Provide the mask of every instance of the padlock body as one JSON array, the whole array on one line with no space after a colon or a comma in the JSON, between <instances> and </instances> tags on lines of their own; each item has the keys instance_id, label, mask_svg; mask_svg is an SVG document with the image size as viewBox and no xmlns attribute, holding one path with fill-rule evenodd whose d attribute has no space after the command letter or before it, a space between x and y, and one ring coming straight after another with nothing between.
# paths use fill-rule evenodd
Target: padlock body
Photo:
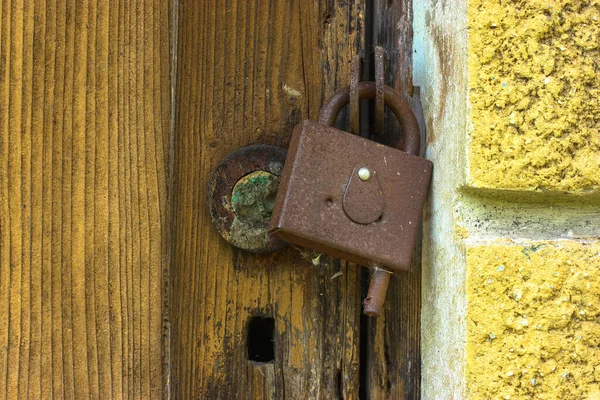
<instances>
[{"instance_id":1,"label":"padlock body","mask_svg":"<svg viewBox=\"0 0 600 400\"><path fill-rule=\"evenodd\" d=\"M336 257L363 265L378 265L396 271L409 270L420 229L422 209L427 193L433 166L430 161L314 121L304 121L294 128L269 228L270 232L280 239ZM368 216L372 206L381 207L381 203L372 200L378 196L383 200L382 212L377 220L367 223L359 223L348 215L359 214L363 205ZM361 182L352 178L361 167L368 168L376 182L363 187ZM350 192L350 184L360 189ZM353 194L351 205L348 201L349 193ZM371 215L380 215L377 208Z\"/></svg>"}]
</instances>

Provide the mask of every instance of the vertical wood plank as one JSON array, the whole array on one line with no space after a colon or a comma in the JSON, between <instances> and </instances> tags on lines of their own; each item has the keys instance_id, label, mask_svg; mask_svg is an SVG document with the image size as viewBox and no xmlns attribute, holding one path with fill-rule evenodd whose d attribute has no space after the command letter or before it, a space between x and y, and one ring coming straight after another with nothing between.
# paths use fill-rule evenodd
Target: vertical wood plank
<instances>
[{"instance_id":1,"label":"vertical wood plank","mask_svg":"<svg viewBox=\"0 0 600 400\"><path fill-rule=\"evenodd\" d=\"M259 2L233 1L223 4L207 1L180 1L177 75L173 253L172 325L173 395L177 398L267 398L290 399L321 398L358 398L360 286L359 270L323 257L314 265L294 247L272 255L253 255L235 251L217 235L206 212L205 191L209 174L223 157L242 146L254 143L267 143L286 147L294 125L305 118L316 118L323 101L336 90L348 84L350 59L361 48L363 7L360 1L281 1ZM247 323L253 315L269 316L275 319L275 358L273 364L259 365L247 360Z\"/></svg>"},{"instance_id":2,"label":"vertical wood plank","mask_svg":"<svg viewBox=\"0 0 600 400\"><path fill-rule=\"evenodd\" d=\"M385 314L376 320L370 320L368 347L370 351L367 363L367 377L370 399L420 399L420 305L421 271L421 247L417 246L411 271L396 273L391 279L386 301ZM373 28L374 44L383 47L385 52L385 82L402 93L411 106L418 119L422 118L417 90L412 86L412 43L413 39L412 24L412 0L377 0L374 4ZM384 132L390 137L401 130L392 113L386 113Z\"/></svg>"},{"instance_id":3,"label":"vertical wood plank","mask_svg":"<svg viewBox=\"0 0 600 400\"><path fill-rule=\"evenodd\" d=\"M170 5L161 1L58 0L6 0L1 2L0 50L0 398L83 398L118 397L157 398L163 396L163 311L168 273L169 218L170 80Z\"/></svg>"}]
</instances>

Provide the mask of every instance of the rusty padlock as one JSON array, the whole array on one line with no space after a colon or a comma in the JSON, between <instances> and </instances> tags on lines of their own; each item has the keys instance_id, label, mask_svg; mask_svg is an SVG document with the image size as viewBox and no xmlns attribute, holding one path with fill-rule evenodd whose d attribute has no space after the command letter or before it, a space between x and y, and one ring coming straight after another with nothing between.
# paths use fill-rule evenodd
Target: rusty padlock
<instances>
[{"instance_id":1,"label":"rusty padlock","mask_svg":"<svg viewBox=\"0 0 600 400\"><path fill-rule=\"evenodd\" d=\"M270 233L280 239L358 264L396 271L408 270L411 264L416 240L419 234L422 210L432 173L432 161L419 157L420 137L417 120L400 93L389 87L384 86L384 101L400 122L404 139L403 149L392 148L333 127L338 112L349 103L349 88L338 91L320 111L319 122L307 120L296 126L293 132L269 228ZM374 99L376 95L376 82L359 82L358 87L358 98Z\"/></svg>"}]
</instances>

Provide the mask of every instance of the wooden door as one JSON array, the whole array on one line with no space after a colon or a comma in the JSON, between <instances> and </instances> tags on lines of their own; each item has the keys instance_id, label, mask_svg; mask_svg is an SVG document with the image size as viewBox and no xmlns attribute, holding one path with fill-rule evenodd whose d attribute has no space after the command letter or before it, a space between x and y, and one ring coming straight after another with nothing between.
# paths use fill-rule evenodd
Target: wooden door
<instances>
[{"instance_id":1,"label":"wooden door","mask_svg":"<svg viewBox=\"0 0 600 400\"><path fill-rule=\"evenodd\" d=\"M367 7L363 1L235 1L222 4L182 0L179 4L176 83L175 146L172 288L172 392L176 398L251 398L298 399L347 398L416 398L419 392L419 270L399 275L392 281L385 315L375 322L360 315L366 276L356 266L325 257L312 261L293 246L272 255L255 255L235 250L217 235L206 212L205 191L211 170L229 153L248 144L263 143L286 147L294 125L306 118L315 119L323 102L336 90L349 84L351 56L365 52L368 60L374 44L384 45L388 54L388 82L402 88L405 94L413 96L410 80L411 35L410 2L375 2ZM248 349L253 339L248 327L256 317L271 318L275 330L272 362L258 363L249 360Z\"/></svg>"},{"instance_id":2,"label":"wooden door","mask_svg":"<svg viewBox=\"0 0 600 400\"><path fill-rule=\"evenodd\" d=\"M401 89L413 103L414 92L410 84L411 32L410 0L303 0L239 1L156 0L1 0L0 5L0 398L238 398L242 399L417 398L419 393L419 268L392 279L385 315L376 321L361 316L366 274L354 265L324 257L316 260L293 248L262 256L236 251L216 234L206 211L205 192L209 173L226 154L251 143L268 143L286 148L293 125L304 119L315 117L326 98L349 83L350 59L359 52L369 58L373 45L383 45L387 55L387 82ZM273 361L260 363L248 359L248 345L271 349ZM261 327L274 330L273 343L261 343ZM259 334L248 336L254 322Z\"/></svg>"}]
</instances>

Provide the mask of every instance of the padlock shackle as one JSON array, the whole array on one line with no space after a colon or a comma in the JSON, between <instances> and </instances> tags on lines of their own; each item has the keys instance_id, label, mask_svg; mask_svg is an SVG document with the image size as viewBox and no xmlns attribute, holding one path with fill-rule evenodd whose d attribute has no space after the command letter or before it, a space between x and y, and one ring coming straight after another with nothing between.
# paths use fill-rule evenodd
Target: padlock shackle
<instances>
[{"instance_id":1,"label":"padlock shackle","mask_svg":"<svg viewBox=\"0 0 600 400\"><path fill-rule=\"evenodd\" d=\"M407 103L402 99L402 95L397 91L388 86L384 86L384 102L392 111L399 121L401 125L404 138L404 145L401 150L413 155L419 155L421 139L417 120L415 116ZM350 88L347 87L336 92L330 99L321 109L318 122L333 126L340 110L350 102ZM363 81L358 83L358 97L361 99L376 99L376 83L371 81Z\"/></svg>"}]
</instances>

